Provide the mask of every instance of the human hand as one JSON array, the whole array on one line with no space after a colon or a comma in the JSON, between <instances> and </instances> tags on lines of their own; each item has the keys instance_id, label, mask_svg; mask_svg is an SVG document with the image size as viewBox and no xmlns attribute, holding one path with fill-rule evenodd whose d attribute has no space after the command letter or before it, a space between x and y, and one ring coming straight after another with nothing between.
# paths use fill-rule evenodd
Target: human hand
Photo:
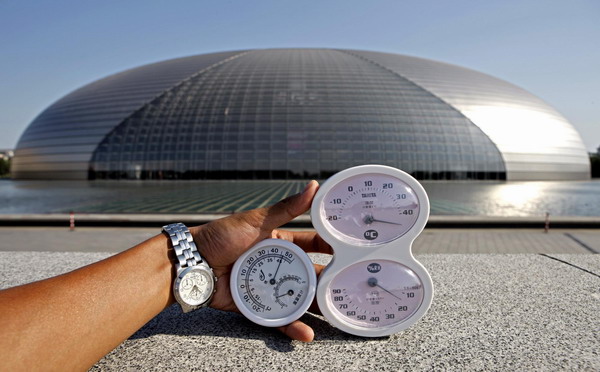
<instances>
[{"instance_id":1,"label":"human hand","mask_svg":"<svg viewBox=\"0 0 600 372\"><path fill-rule=\"evenodd\" d=\"M278 227L290 221L308 210L318 188L317 181L310 181L302 193L291 196L269 207L256 209L236 214L190 229L202 257L209 263L218 279L216 287L216 292L211 303L211 307L222 310L239 312L233 300L230 290L230 276L233 265L238 258L248 249L264 239L273 238L288 240L301 247L305 251L332 254L331 247L327 244L314 232L296 232L281 230L277 230ZM286 326L277 328L292 339L309 342L314 338L314 331L306 324L298 320ZM314 264L318 276L324 266Z\"/></svg>"}]
</instances>

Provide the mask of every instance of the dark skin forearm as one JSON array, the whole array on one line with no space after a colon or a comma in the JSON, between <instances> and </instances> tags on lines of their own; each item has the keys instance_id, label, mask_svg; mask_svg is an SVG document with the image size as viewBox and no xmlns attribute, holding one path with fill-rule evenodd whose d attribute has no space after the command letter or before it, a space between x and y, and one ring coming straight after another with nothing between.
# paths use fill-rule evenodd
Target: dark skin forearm
<instances>
[{"instance_id":1,"label":"dark skin forearm","mask_svg":"<svg viewBox=\"0 0 600 372\"><path fill-rule=\"evenodd\" d=\"M11 350L10 354L4 352L0 364L3 370L44 370L58 368L62 370L85 370L125 340L174 301L170 288L174 274L173 265L167 254L167 237L159 235L131 249L107 259L63 275L0 292L0 350L6 351Z\"/></svg>"},{"instance_id":2,"label":"dark skin forearm","mask_svg":"<svg viewBox=\"0 0 600 372\"><path fill-rule=\"evenodd\" d=\"M0 370L85 370L133 334L151 319L173 303L172 286L175 274L171 243L165 234L159 234L153 238L115 256L60 276L0 291ZM237 311L229 289L229 275L233 264L240 255L253 245L266 238L278 238L292 241L308 252L332 253L331 248L313 232L292 232L275 229L308 210L318 187L314 181L307 185L305 191L269 207L236 214L190 230L202 256L213 269L218 280L211 307L228 311ZM309 342L315 335L309 326L298 320L278 329L292 339ZM316 266L317 274L321 268Z\"/></svg>"}]
</instances>

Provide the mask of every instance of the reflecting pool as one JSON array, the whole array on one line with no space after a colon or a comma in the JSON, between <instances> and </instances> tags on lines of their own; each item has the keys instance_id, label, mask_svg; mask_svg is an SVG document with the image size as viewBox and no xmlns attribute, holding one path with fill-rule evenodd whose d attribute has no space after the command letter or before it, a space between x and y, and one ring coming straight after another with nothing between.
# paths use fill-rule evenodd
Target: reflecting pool
<instances>
[{"instance_id":1,"label":"reflecting pool","mask_svg":"<svg viewBox=\"0 0 600 372\"><path fill-rule=\"evenodd\" d=\"M0 180L0 214L31 213L57 213L73 211L83 213L229 213L268 205L284 197L302 191L306 181L95 181L28 181ZM547 212L555 216L600 216L600 180L586 181L513 182L454 182L427 181L422 183L429 194L432 215L526 216L541 216Z\"/></svg>"}]
</instances>

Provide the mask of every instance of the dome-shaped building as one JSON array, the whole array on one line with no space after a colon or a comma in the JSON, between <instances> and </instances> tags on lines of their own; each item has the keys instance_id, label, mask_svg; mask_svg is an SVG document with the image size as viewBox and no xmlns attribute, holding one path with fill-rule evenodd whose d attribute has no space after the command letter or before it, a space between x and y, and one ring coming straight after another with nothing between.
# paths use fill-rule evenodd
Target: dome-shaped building
<instances>
[{"instance_id":1,"label":"dome-shaped building","mask_svg":"<svg viewBox=\"0 0 600 372\"><path fill-rule=\"evenodd\" d=\"M180 58L134 68L91 83L67 95L46 109L29 125L18 143L13 164L14 178L80 179L246 179L324 178L339 170L359 164L376 163L398 167L422 179L589 179L589 157L579 135L570 123L554 109L523 89L485 74L453 65L403 55L351 50L315 49L275 49L225 52Z\"/></svg>"}]
</instances>

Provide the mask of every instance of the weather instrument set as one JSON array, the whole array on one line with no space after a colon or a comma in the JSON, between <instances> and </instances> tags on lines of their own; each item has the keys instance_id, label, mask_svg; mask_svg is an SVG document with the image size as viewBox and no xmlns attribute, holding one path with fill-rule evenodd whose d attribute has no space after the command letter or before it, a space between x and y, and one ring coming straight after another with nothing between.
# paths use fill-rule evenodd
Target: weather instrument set
<instances>
[{"instance_id":1,"label":"weather instrument set","mask_svg":"<svg viewBox=\"0 0 600 372\"><path fill-rule=\"evenodd\" d=\"M334 327L351 334L367 337L387 336L408 328L425 315L433 299L433 284L427 271L413 256L411 250L413 241L422 232L429 215L429 200L423 187L410 175L392 167L377 165L364 165L344 170L332 176L321 186L312 203L311 214L312 223L318 234L333 248L334 256L317 281L312 264L305 252L288 241L269 239L254 246L237 260L231 273L231 290L235 303L243 314L256 323L267 326L282 326L298 319L309 307L315 295L323 315Z\"/></svg>"}]
</instances>

